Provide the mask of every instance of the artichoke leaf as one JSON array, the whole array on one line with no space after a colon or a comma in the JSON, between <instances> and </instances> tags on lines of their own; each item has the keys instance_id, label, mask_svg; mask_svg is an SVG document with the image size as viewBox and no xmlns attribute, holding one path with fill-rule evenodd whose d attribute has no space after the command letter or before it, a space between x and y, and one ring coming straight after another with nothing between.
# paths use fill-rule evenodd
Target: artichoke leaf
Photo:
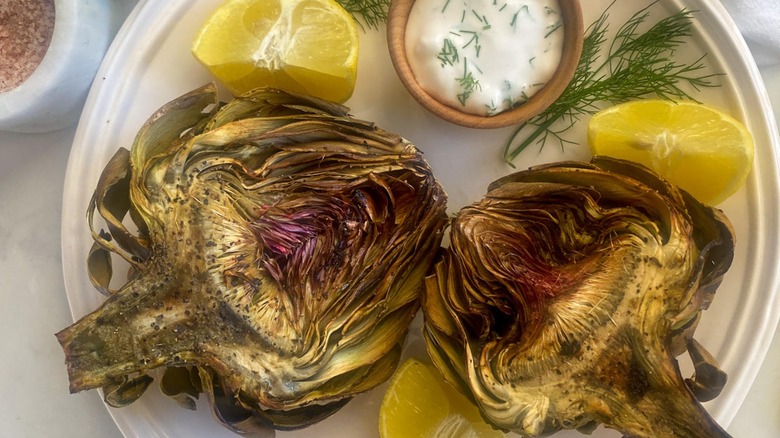
<instances>
[{"instance_id":1,"label":"artichoke leaf","mask_svg":"<svg viewBox=\"0 0 780 438\"><path fill-rule=\"evenodd\" d=\"M108 250L122 255L125 260L134 265L147 258L149 253L145 239L146 233L145 224L139 223L137 215L130 214L135 226L139 228L137 236L131 233L123 223L125 217L132 209L129 197L130 170L129 165L129 151L121 147L110 160L100 177L87 212L87 216L94 241ZM94 222L94 214L96 210L106 223L107 231L97 231Z\"/></svg>"},{"instance_id":2,"label":"artichoke leaf","mask_svg":"<svg viewBox=\"0 0 780 438\"><path fill-rule=\"evenodd\" d=\"M87 264L87 270L90 281L95 288L102 294L107 296L113 294L115 291L111 289L110 284L113 273L113 265L111 257L112 252L108 250L101 244L94 242L91 247L88 255Z\"/></svg>"},{"instance_id":3,"label":"artichoke leaf","mask_svg":"<svg viewBox=\"0 0 780 438\"><path fill-rule=\"evenodd\" d=\"M195 367L181 366L176 367L169 367L165 369L159 384L162 393L173 400L186 409L192 410L196 410L196 401L199 395L203 391L200 379L199 373Z\"/></svg>"},{"instance_id":4,"label":"artichoke leaf","mask_svg":"<svg viewBox=\"0 0 780 438\"><path fill-rule=\"evenodd\" d=\"M197 367L198 379L201 383L202 389L209 402L212 414L217 421L228 429L238 434L256 438L274 438L276 434L272 424L263 417L249 409L243 407L239 404L234 402L232 397L224 392L214 371L204 367Z\"/></svg>"},{"instance_id":5,"label":"artichoke leaf","mask_svg":"<svg viewBox=\"0 0 780 438\"><path fill-rule=\"evenodd\" d=\"M140 169L146 161L162 156L179 146L178 139L186 132L205 119L209 119L211 115L208 108L217 109L216 84L209 83L173 100L160 108L149 118L139 130L131 148L130 160L134 169ZM136 173L135 178L136 182L143 176Z\"/></svg>"},{"instance_id":6,"label":"artichoke leaf","mask_svg":"<svg viewBox=\"0 0 780 438\"><path fill-rule=\"evenodd\" d=\"M433 361L448 381L473 398L486 419L499 428L528 436L540 436L564 429L592 430L598 423L636 437L708 437L728 435L696 400L715 397L725 383L726 375L693 336L702 312L708 307L731 262L735 243L732 226L720 211L705 206L645 168L625 161L596 157L590 163L568 162L547 164L509 175L492 183L483 199L462 209L452 221L450 246L427 282L423 302L425 340ZM682 379L675 357L688 350L697 373L690 379Z\"/></svg>"},{"instance_id":7,"label":"artichoke leaf","mask_svg":"<svg viewBox=\"0 0 780 438\"><path fill-rule=\"evenodd\" d=\"M711 400L717 397L725 386L727 379L727 374L720 369L716 360L699 342L692 338L688 339L688 351L692 360L695 371L692 377L684 380L698 401L705 402Z\"/></svg>"},{"instance_id":8,"label":"artichoke leaf","mask_svg":"<svg viewBox=\"0 0 780 438\"><path fill-rule=\"evenodd\" d=\"M149 254L131 251L132 268L126 283L108 297L101 307L56 335L65 353L71 392L101 387L150 370L188 367L199 371L201 388L219 420L233 431L257 429L266 435L268 428L299 428L331 415L354 396L387 380L400 359L399 349L420 303L424 278L437 255L447 222L445 194L419 151L401 137L349 116L345 106L261 88L225 104L218 104L214 87L209 84L163 106L140 130L127 157L122 151L106 169L90 210L116 226L93 234L96 246L88 261L96 287L106 289L113 271L106 252L123 256L127 243L116 244L110 237L129 231L120 224L128 217L139 226L129 242L140 244ZM187 407L194 406L194 390L177 371L163 372L162 391Z\"/></svg>"},{"instance_id":9,"label":"artichoke leaf","mask_svg":"<svg viewBox=\"0 0 780 438\"><path fill-rule=\"evenodd\" d=\"M112 407L118 408L126 406L132 403L138 399L152 383L154 379L150 376L146 374L142 374L133 378L125 377L120 381L111 383L103 387L104 397L106 404Z\"/></svg>"}]
</instances>

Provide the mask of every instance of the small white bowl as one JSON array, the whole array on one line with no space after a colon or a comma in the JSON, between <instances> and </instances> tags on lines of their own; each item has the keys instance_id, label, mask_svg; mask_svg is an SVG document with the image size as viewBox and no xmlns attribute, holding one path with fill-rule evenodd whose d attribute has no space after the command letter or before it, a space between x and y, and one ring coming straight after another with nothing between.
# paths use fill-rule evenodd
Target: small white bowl
<instances>
[{"instance_id":1,"label":"small white bowl","mask_svg":"<svg viewBox=\"0 0 780 438\"><path fill-rule=\"evenodd\" d=\"M0 131L27 133L49 132L70 126L77 121L96 72L119 24L115 12L115 0L55 0L55 21L50 45L40 64L26 80L16 87L0 94Z\"/></svg>"}]
</instances>

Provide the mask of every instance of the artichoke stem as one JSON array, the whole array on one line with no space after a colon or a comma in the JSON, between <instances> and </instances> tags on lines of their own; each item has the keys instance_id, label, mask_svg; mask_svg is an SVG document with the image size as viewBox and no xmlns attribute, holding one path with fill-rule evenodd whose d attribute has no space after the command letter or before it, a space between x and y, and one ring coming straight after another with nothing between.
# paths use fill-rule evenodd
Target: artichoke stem
<instances>
[{"instance_id":1,"label":"artichoke stem","mask_svg":"<svg viewBox=\"0 0 780 438\"><path fill-rule=\"evenodd\" d=\"M110 297L95 311L85 316L69 327L55 334L65 353L71 393L101 387L138 372L143 372L167 364L184 363L195 348L196 341L193 330L186 329L191 325L196 306L185 298L185 294L170 277L158 274L160 270L152 270L128 283L125 287Z\"/></svg>"},{"instance_id":2,"label":"artichoke stem","mask_svg":"<svg viewBox=\"0 0 780 438\"><path fill-rule=\"evenodd\" d=\"M629 364L624 374L628 377L625 388L625 411L615 419L613 426L630 437L675 438L679 437L702 438L731 437L717 423L697 400L682 378L676 364L676 359L670 355L667 349L661 347L662 343L658 341L650 343L647 347L656 352L648 355L637 341L629 341L631 355L624 363Z\"/></svg>"},{"instance_id":3,"label":"artichoke stem","mask_svg":"<svg viewBox=\"0 0 780 438\"><path fill-rule=\"evenodd\" d=\"M670 389L665 393L657 395L664 400L654 403L648 403L646 407L642 402L637 407L638 413L646 417L643 422L650 427L649 431L643 428L639 429L636 434L630 434L626 436L665 438L689 437L694 438L726 438L731 436L714 421L705 409L688 393L684 393L684 388L675 387L674 391ZM668 406L668 410L658 408L663 405Z\"/></svg>"}]
</instances>

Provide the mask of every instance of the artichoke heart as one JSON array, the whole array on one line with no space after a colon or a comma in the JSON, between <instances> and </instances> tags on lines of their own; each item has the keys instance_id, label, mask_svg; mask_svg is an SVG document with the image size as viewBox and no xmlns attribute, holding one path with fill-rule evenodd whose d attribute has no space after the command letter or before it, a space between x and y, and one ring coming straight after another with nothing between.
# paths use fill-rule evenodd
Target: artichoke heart
<instances>
[{"instance_id":1,"label":"artichoke heart","mask_svg":"<svg viewBox=\"0 0 780 438\"><path fill-rule=\"evenodd\" d=\"M672 186L644 167L620 160L595 156L590 163L566 162L542 165L495 180L482 200L462 209L452 221L450 246L427 280L423 301L424 335L429 353L446 380L468 395L480 408L486 420L500 428L527 436L546 435L562 429L577 429L587 434L600 424L632 437L701 437L728 436L699 403L716 396L727 380L711 355L693 338L694 330L732 262L735 239L732 226L721 211L702 205L684 191ZM687 350L696 372L691 378L683 379L676 358Z\"/></svg>"},{"instance_id":2,"label":"artichoke heart","mask_svg":"<svg viewBox=\"0 0 780 438\"><path fill-rule=\"evenodd\" d=\"M87 213L94 241L87 263L91 281L108 298L99 308L56 335L65 353L71 392L103 387L107 403L119 407L138 399L156 376L164 393L192 409L199 394L205 394L216 417L234 431L269 436L269 431L307 426L335 412L353 396L379 385L394 372L410 322L419 308L424 279L437 255L446 224L446 196L419 150L399 136L349 116L345 106L271 89L258 89L225 104L218 103L215 85L209 84L171 101L155 113L139 131L130 151L121 148L104 168ZM114 290L111 283L118 256L130 265L127 282Z\"/></svg>"}]
</instances>

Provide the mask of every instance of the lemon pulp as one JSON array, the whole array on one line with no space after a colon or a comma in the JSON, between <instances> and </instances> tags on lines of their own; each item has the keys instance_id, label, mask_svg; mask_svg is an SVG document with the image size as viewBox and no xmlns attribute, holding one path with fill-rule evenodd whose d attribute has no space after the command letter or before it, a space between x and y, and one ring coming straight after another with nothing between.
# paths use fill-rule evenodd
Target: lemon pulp
<instances>
[{"instance_id":1,"label":"lemon pulp","mask_svg":"<svg viewBox=\"0 0 780 438\"><path fill-rule=\"evenodd\" d=\"M380 409L379 428L381 438L500 438L506 435L486 423L481 417L477 407L443 380L434 366L414 358L410 358L403 363L391 380Z\"/></svg>"},{"instance_id":2,"label":"lemon pulp","mask_svg":"<svg viewBox=\"0 0 780 438\"><path fill-rule=\"evenodd\" d=\"M197 34L192 47L193 56L236 96L258 87L267 86L309 95L341 103L349 99L353 92L356 78L358 49L357 25L353 18L335 0L227 0L210 15Z\"/></svg>"},{"instance_id":3,"label":"lemon pulp","mask_svg":"<svg viewBox=\"0 0 780 438\"><path fill-rule=\"evenodd\" d=\"M674 102L663 100L640 100L617 105L601 111L592 117L588 126L588 142L593 153L634 161L653 169L663 177L687 191L701 202L711 205L718 204L736 192L744 183L752 167L754 148L752 136L743 124L722 111L694 102Z\"/></svg>"}]
</instances>

